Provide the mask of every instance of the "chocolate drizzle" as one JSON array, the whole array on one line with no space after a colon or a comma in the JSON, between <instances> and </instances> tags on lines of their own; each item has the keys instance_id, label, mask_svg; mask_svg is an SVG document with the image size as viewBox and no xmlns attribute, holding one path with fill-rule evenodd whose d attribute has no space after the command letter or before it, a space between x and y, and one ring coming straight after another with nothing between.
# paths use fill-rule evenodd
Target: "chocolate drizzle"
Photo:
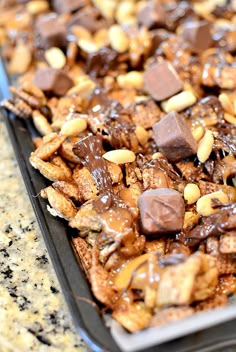
<instances>
[{"instance_id":1,"label":"chocolate drizzle","mask_svg":"<svg viewBox=\"0 0 236 352\"><path fill-rule=\"evenodd\" d=\"M100 194L107 191L112 192L112 181L109 172L108 172L105 160L102 157L102 141L101 137L97 136L89 136L74 144L73 150L74 154L80 158L81 162L91 173L93 177Z\"/></svg>"}]
</instances>

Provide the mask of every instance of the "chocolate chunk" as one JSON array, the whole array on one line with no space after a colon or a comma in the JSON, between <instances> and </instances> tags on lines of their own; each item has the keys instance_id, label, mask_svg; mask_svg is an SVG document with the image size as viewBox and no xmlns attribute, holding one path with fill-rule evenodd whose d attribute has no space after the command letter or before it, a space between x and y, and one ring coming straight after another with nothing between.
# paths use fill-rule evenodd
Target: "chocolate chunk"
<instances>
[{"instance_id":1,"label":"chocolate chunk","mask_svg":"<svg viewBox=\"0 0 236 352\"><path fill-rule=\"evenodd\" d=\"M143 192L139 199L138 204L140 210L141 226L143 232L148 235L162 235L170 233L175 233L181 231L183 224L185 210L185 206L184 201L180 193L172 189L166 188L159 188L161 189L149 190Z\"/></svg>"},{"instance_id":2,"label":"chocolate chunk","mask_svg":"<svg viewBox=\"0 0 236 352\"><path fill-rule=\"evenodd\" d=\"M211 34L211 25L209 22L205 21L198 21L194 22L188 22L184 24L183 29L183 39L187 41L191 48L192 52L196 53L200 53L209 48L213 42Z\"/></svg>"},{"instance_id":3,"label":"chocolate chunk","mask_svg":"<svg viewBox=\"0 0 236 352\"><path fill-rule=\"evenodd\" d=\"M190 129L186 123L184 118L175 112L170 112L162 119L158 122L153 125L154 139L160 151L167 157L169 161L173 162L190 156L196 153L197 149L197 144L193 137Z\"/></svg>"},{"instance_id":4,"label":"chocolate chunk","mask_svg":"<svg viewBox=\"0 0 236 352\"><path fill-rule=\"evenodd\" d=\"M147 92L155 99L159 101L166 99L179 92L183 88L183 83L172 65L167 61L158 62L154 63L147 68L144 74L144 85Z\"/></svg>"},{"instance_id":5,"label":"chocolate chunk","mask_svg":"<svg viewBox=\"0 0 236 352\"><path fill-rule=\"evenodd\" d=\"M89 54L87 60L87 71L91 77L103 77L107 74L109 70L114 69L116 68L117 64L117 60L118 56L116 51L110 48L104 47L99 50L95 52Z\"/></svg>"},{"instance_id":6,"label":"chocolate chunk","mask_svg":"<svg viewBox=\"0 0 236 352\"><path fill-rule=\"evenodd\" d=\"M94 33L100 29L103 28L107 28L107 21L103 19L100 13L96 8L90 7L85 7L84 9L80 10L73 15L72 15L71 19L69 23L69 27L71 27L77 25L81 26L85 28L92 33Z\"/></svg>"},{"instance_id":7,"label":"chocolate chunk","mask_svg":"<svg viewBox=\"0 0 236 352\"><path fill-rule=\"evenodd\" d=\"M45 92L47 93L54 94L58 96L62 96L73 86L73 82L71 78L65 73L61 70L52 68L44 68L37 70L37 71L34 78L34 84L39 88Z\"/></svg>"},{"instance_id":8,"label":"chocolate chunk","mask_svg":"<svg viewBox=\"0 0 236 352\"><path fill-rule=\"evenodd\" d=\"M61 14L73 12L89 4L89 0L53 0L52 2L52 6L55 11Z\"/></svg>"},{"instance_id":9,"label":"chocolate chunk","mask_svg":"<svg viewBox=\"0 0 236 352\"><path fill-rule=\"evenodd\" d=\"M40 45L45 48L56 47L65 47L66 45L66 28L64 24L59 20L58 16L54 13L50 13L50 14L40 16L36 24L36 29L39 39Z\"/></svg>"},{"instance_id":10,"label":"chocolate chunk","mask_svg":"<svg viewBox=\"0 0 236 352\"><path fill-rule=\"evenodd\" d=\"M146 26L149 29L153 29L164 25L166 20L166 16L165 12L163 8L158 0L152 0L147 3L147 5L142 8L141 9L138 14L138 20L139 24Z\"/></svg>"},{"instance_id":11,"label":"chocolate chunk","mask_svg":"<svg viewBox=\"0 0 236 352\"><path fill-rule=\"evenodd\" d=\"M109 173L107 167L105 160L102 156L102 138L98 136L89 136L84 138L80 141L76 143L73 148L73 153L80 158L81 162L91 173L93 177L100 194L107 191L112 192L112 181Z\"/></svg>"}]
</instances>

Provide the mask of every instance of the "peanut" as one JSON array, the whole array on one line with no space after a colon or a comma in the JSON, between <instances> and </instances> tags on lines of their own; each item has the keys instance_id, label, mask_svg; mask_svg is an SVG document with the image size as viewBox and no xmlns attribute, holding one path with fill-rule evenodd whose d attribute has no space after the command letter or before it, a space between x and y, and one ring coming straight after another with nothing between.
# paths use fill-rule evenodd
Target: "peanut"
<instances>
[{"instance_id":1,"label":"peanut","mask_svg":"<svg viewBox=\"0 0 236 352\"><path fill-rule=\"evenodd\" d=\"M69 137L78 136L81 132L85 131L87 127L87 123L85 119L80 118L76 118L65 122L62 127L60 133L62 135L68 136Z\"/></svg>"},{"instance_id":2,"label":"peanut","mask_svg":"<svg viewBox=\"0 0 236 352\"><path fill-rule=\"evenodd\" d=\"M34 110L32 116L33 122L36 128L40 134L44 136L45 135L49 134L53 132L52 128L46 117L39 112L38 110Z\"/></svg>"},{"instance_id":3,"label":"peanut","mask_svg":"<svg viewBox=\"0 0 236 352\"><path fill-rule=\"evenodd\" d=\"M63 52L60 48L54 47L51 48L45 51L45 58L49 65L53 68L57 69L61 69L65 66L66 62L66 58Z\"/></svg>"},{"instance_id":4,"label":"peanut","mask_svg":"<svg viewBox=\"0 0 236 352\"><path fill-rule=\"evenodd\" d=\"M130 71L130 72L126 74L120 75L117 78L117 82L120 88L129 89L135 88L136 89L142 89L143 85L143 73L136 71Z\"/></svg>"},{"instance_id":5,"label":"peanut","mask_svg":"<svg viewBox=\"0 0 236 352\"><path fill-rule=\"evenodd\" d=\"M198 199L197 203L196 204L196 209L199 214L203 216L208 216L212 214L216 213L220 210L216 208L217 209L212 208L212 201L213 199L217 199L219 201L224 204L228 203L229 200L227 194L221 191L217 191L209 194L207 194Z\"/></svg>"},{"instance_id":6,"label":"peanut","mask_svg":"<svg viewBox=\"0 0 236 352\"><path fill-rule=\"evenodd\" d=\"M214 142L214 138L213 133L209 130L207 130L202 138L199 143L197 152L197 156L200 162L204 163L209 157L212 151L212 149Z\"/></svg>"},{"instance_id":7,"label":"peanut","mask_svg":"<svg viewBox=\"0 0 236 352\"><path fill-rule=\"evenodd\" d=\"M29 13L33 15L37 15L42 13L48 10L49 9L49 5L47 1L37 0L33 1L31 1L27 3L26 8Z\"/></svg>"},{"instance_id":8,"label":"peanut","mask_svg":"<svg viewBox=\"0 0 236 352\"><path fill-rule=\"evenodd\" d=\"M121 27L117 25L114 25L110 27L108 35L109 37L110 44L112 48L113 49L119 53L123 53L127 51L129 47L129 39L126 34Z\"/></svg>"},{"instance_id":9,"label":"peanut","mask_svg":"<svg viewBox=\"0 0 236 352\"><path fill-rule=\"evenodd\" d=\"M149 138L149 135L147 131L141 126L137 126L135 130L135 133L138 140L141 145L145 145L147 142Z\"/></svg>"},{"instance_id":10,"label":"peanut","mask_svg":"<svg viewBox=\"0 0 236 352\"><path fill-rule=\"evenodd\" d=\"M93 53L97 51L98 49L96 44L93 40L83 39L79 39L78 41L78 45L80 48L80 49L89 54L89 53Z\"/></svg>"},{"instance_id":11,"label":"peanut","mask_svg":"<svg viewBox=\"0 0 236 352\"><path fill-rule=\"evenodd\" d=\"M103 157L105 159L116 164L122 164L134 162L136 157L133 151L128 150L124 149L118 149L116 150L112 150L104 154Z\"/></svg>"},{"instance_id":12,"label":"peanut","mask_svg":"<svg viewBox=\"0 0 236 352\"><path fill-rule=\"evenodd\" d=\"M201 196L199 187L196 184L190 183L189 184L188 183L184 189L184 199L186 200L187 204L192 204L196 202L200 197Z\"/></svg>"},{"instance_id":13,"label":"peanut","mask_svg":"<svg viewBox=\"0 0 236 352\"><path fill-rule=\"evenodd\" d=\"M162 109L167 113L173 111L177 111L177 112L181 111L195 103L197 99L193 92L189 91L184 91L180 93L174 96L173 96L167 100L162 102L161 105Z\"/></svg>"},{"instance_id":14,"label":"peanut","mask_svg":"<svg viewBox=\"0 0 236 352\"><path fill-rule=\"evenodd\" d=\"M198 143L199 141L203 136L205 132L204 128L202 126L198 126L192 130L192 134L194 138Z\"/></svg>"},{"instance_id":15,"label":"peanut","mask_svg":"<svg viewBox=\"0 0 236 352\"><path fill-rule=\"evenodd\" d=\"M224 113L224 118L227 122L231 124L236 125L236 117L228 113Z\"/></svg>"},{"instance_id":16,"label":"peanut","mask_svg":"<svg viewBox=\"0 0 236 352\"><path fill-rule=\"evenodd\" d=\"M220 94L218 98L222 106L226 113L231 114L229 115L234 115L234 108L233 104L230 99L228 95L224 93L223 93L221 94Z\"/></svg>"}]
</instances>

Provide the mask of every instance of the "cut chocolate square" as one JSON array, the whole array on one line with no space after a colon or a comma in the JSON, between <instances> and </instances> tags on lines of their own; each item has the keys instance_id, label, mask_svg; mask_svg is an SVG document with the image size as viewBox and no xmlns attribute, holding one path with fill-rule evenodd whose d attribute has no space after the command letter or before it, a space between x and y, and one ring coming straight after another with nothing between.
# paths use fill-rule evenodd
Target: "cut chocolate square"
<instances>
[{"instance_id":1,"label":"cut chocolate square","mask_svg":"<svg viewBox=\"0 0 236 352\"><path fill-rule=\"evenodd\" d=\"M192 21L184 24L183 29L183 39L187 41L191 48L192 52L196 53L200 53L209 48L213 42L211 34L211 25L209 22L205 21L198 21L192 22Z\"/></svg>"},{"instance_id":2,"label":"cut chocolate square","mask_svg":"<svg viewBox=\"0 0 236 352\"><path fill-rule=\"evenodd\" d=\"M35 75L34 82L34 83L37 87L44 91L44 92L54 94L58 96L62 96L63 95L73 86L73 82L71 78L65 73L61 70L52 68L44 68L37 70L37 71Z\"/></svg>"},{"instance_id":3,"label":"cut chocolate square","mask_svg":"<svg viewBox=\"0 0 236 352\"><path fill-rule=\"evenodd\" d=\"M177 113L173 111L169 113L162 119L158 122L153 125L154 139L160 151L167 157L169 161L174 162L190 156L196 153L197 149L197 143L193 137L190 129L185 121L185 119Z\"/></svg>"},{"instance_id":4,"label":"cut chocolate square","mask_svg":"<svg viewBox=\"0 0 236 352\"><path fill-rule=\"evenodd\" d=\"M160 101L168 98L172 96L182 90L183 83L172 65L168 61L164 61L154 63L147 68L144 74L144 86L146 90L155 100Z\"/></svg>"},{"instance_id":5,"label":"cut chocolate square","mask_svg":"<svg viewBox=\"0 0 236 352\"><path fill-rule=\"evenodd\" d=\"M89 4L89 0L53 0L52 2L52 6L55 11L61 14L73 12Z\"/></svg>"},{"instance_id":6,"label":"cut chocolate square","mask_svg":"<svg viewBox=\"0 0 236 352\"><path fill-rule=\"evenodd\" d=\"M139 199L138 203L140 211L141 225L142 231L147 235L154 236L159 235L164 235L170 233L176 233L182 230L183 224L185 208L184 201L180 193L172 189L166 188L160 188L153 190L148 190L142 193Z\"/></svg>"},{"instance_id":7,"label":"cut chocolate square","mask_svg":"<svg viewBox=\"0 0 236 352\"><path fill-rule=\"evenodd\" d=\"M164 25L166 20L166 14L162 6L158 0L151 0L142 8L141 9L138 14L138 22L142 25L146 26L148 29L152 29L157 28Z\"/></svg>"},{"instance_id":8,"label":"cut chocolate square","mask_svg":"<svg viewBox=\"0 0 236 352\"><path fill-rule=\"evenodd\" d=\"M66 45L66 29L65 25L61 22L60 22L58 17L55 13L51 13L49 14L40 16L36 24L36 27L40 42L40 46L41 44L44 48L57 47L65 47Z\"/></svg>"}]
</instances>

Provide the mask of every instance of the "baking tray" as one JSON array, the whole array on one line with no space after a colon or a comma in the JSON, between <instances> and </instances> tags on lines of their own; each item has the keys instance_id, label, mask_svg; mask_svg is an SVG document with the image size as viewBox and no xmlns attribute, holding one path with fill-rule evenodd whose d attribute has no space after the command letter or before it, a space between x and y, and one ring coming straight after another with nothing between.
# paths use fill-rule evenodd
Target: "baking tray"
<instances>
[{"instance_id":1,"label":"baking tray","mask_svg":"<svg viewBox=\"0 0 236 352\"><path fill-rule=\"evenodd\" d=\"M40 190L48 185L47 180L36 170L29 163L29 156L33 148L32 137L36 133L30 121L26 121L19 119L13 114L3 110L3 115L9 135L18 163L25 184L48 251L59 281L63 293L74 322L75 327L79 334L92 351L99 351L122 352L116 343L105 324L103 318L93 303L95 301L84 273L79 264L70 242L71 235L73 235L73 230L68 227L66 222L59 218L55 218L51 216L46 207L46 201L37 196ZM236 319L196 332L163 344L140 350L144 352L229 352L236 351ZM8 87L9 82L3 62L0 59L0 99L11 97Z\"/></svg>"}]
</instances>

